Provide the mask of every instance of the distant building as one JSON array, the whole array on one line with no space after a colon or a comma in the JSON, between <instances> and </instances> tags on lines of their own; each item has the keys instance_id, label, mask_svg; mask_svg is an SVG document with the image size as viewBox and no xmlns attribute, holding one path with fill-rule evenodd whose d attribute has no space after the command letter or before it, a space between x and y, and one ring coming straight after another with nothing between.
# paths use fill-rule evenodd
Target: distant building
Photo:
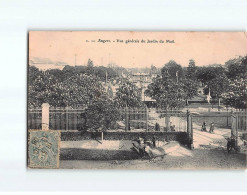
<instances>
[{"instance_id":1,"label":"distant building","mask_svg":"<svg viewBox=\"0 0 247 195\"><path fill-rule=\"evenodd\" d=\"M51 59L45 58L40 58L34 57L30 57L29 61L29 65L31 66L35 66L36 67L40 70L44 71L50 69L57 69L62 70L67 64L63 62L55 61L57 62L53 61L49 60Z\"/></svg>"},{"instance_id":2,"label":"distant building","mask_svg":"<svg viewBox=\"0 0 247 195\"><path fill-rule=\"evenodd\" d=\"M150 72L151 73L137 73L131 74L129 80L135 84L141 92L141 98L144 103L148 106L150 107L155 106L155 103L157 101L145 95L145 91L148 87L148 85L152 83L153 78L157 77L158 74L156 72L155 74Z\"/></svg>"},{"instance_id":3,"label":"distant building","mask_svg":"<svg viewBox=\"0 0 247 195\"><path fill-rule=\"evenodd\" d=\"M141 93L141 99L146 105L150 107L155 106L156 100L153 99L147 96L145 96L145 93L144 93L148 86L148 85L152 83L152 79L156 77L157 77L158 74L144 73L133 73L135 74L131 74L125 75L127 74L122 74L122 78L124 79L128 79L131 83L135 84L140 91ZM119 82L116 81L118 80L109 81L107 78L107 73L106 76L106 81L104 82L102 82L102 84L110 96L111 95L111 93L114 98L116 95L117 90L119 87L121 83L121 81Z\"/></svg>"}]
</instances>

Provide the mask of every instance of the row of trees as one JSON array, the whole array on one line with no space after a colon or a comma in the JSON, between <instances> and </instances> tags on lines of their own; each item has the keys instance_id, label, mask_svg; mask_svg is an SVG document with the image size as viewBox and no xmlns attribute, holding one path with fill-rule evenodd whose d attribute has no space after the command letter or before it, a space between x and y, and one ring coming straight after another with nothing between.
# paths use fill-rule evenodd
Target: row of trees
<instances>
[{"instance_id":1,"label":"row of trees","mask_svg":"<svg viewBox=\"0 0 247 195\"><path fill-rule=\"evenodd\" d=\"M238 109L246 109L247 107L247 54L246 56L237 58L238 59L232 59L227 62L226 63L228 81L225 82L229 85L228 86L223 94L222 92L222 96L227 106L228 105Z\"/></svg>"},{"instance_id":2,"label":"row of trees","mask_svg":"<svg viewBox=\"0 0 247 195\"><path fill-rule=\"evenodd\" d=\"M140 107L144 106L141 100L141 92L134 84L121 77L123 71L127 72L124 68L118 67L95 67L92 61L89 58L87 66L79 66L73 67L69 66L65 66L63 70L53 70L41 71L32 66L29 69L28 92L28 104L29 108L41 107L42 103L46 102L55 107L61 107L70 106L74 108L81 106L86 109L85 116L85 129L100 129L104 130L116 126L116 121L120 118L119 108L128 107ZM195 61L190 59L188 66L184 68L174 61L170 61L160 70L152 66L153 72L161 72L148 87L145 94L156 100L158 107L169 109L178 109L184 107L189 99L197 95L198 88L200 83L204 86L204 93L208 95L209 87L212 98L223 98L225 104L240 109L246 109L246 103L247 94L246 85L247 63L247 56L227 61L224 65L217 65L217 64L201 67L196 66ZM111 87L104 84L107 79L117 81L118 88L114 97Z\"/></svg>"},{"instance_id":3,"label":"row of trees","mask_svg":"<svg viewBox=\"0 0 247 195\"><path fill-rule=\"evenodd\" d=\"M194 79L195 69L195 64L193 60L191 60L189 65L188 70L183 69L181 65L177 64L175 61L171 60L166 64L164 66L161 70L161 76L157 76L149 86L145 92L146 95L151 97L156 100L158 107L169 110L181 108L185 106L188 100L197 94L197 90L199 86L199 82Z\"/></svg>"},{"instance_id":4,"label":"row of trees","mask_svg":"<svg viewBox=\"0 0 247 195\"><path fill-rule=\"evenodd\" d=\"M200 67L196 66L195 61L191 59L189 62L188 67L184 68L173 60L169 61L161 70L161 75L154 79L145 92L146 94L156 100L159 107L169 109L176 109L184 107L189 99L196 95L200 84L204 87L204 94L207 95L210 89L210 94L213 99L218 100L222 98L225 104L232 107L239 109L246 109L246 94L247 58L247 54L246 56L233 59L227 61L224 65L216 64Z\"/></svg>"},{"instance_id":5,"label":"row of trees","mask_svg":"<svg viewBox=\"0 0 247 195\"><path fill-rule=\"evenodd\" d=\"M53 107L62 107L69 106L73 108L82 107L86 110L83 116L85 120L85 124L81 125L84 130L93 129L99 129L104 130L116 127L116 122L120 116L120 108L125 107L139 107L143 106L139 90L136 86L125 79L121 78L121 69L116 70L110 67L95 67L90 59L87 66L79 66L73 67L69 66L65 66L63 70L51 70L41 71L32 65L29 69L28 94L28 104L29 108L35 108L40 107L44 103L48 103ZM111 87L105 84L106 79L113 79L119 81L119 86L114 97Z\"/></svg>"}]
</instances>

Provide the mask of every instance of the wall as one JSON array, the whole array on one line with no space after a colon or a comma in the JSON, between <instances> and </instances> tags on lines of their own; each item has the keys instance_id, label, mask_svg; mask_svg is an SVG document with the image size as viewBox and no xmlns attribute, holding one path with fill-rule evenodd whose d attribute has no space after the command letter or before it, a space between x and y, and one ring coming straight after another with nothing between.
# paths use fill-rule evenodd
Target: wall
<instances>
[{"instance_id":1,"label":"wall","mask_svg":"<svg viewBox=\"0 0 247 195\"><path fill-rule=\"evenodd\" d=\"M140 137L144 138L146 140L152 140L153 137L157 140L163 141L161 140L172 141L178 141L182 144L187 144L188 140L187 133L185 132L105 132L104 135L104 140L134 140ZM73 141L86 140L93 139L92 137L93 133L87 132L62 132L61 135L61 140L64 141ZM97 139L101 139L101 133L98 133L96 136Z\"/></svg>"}]
</instances>

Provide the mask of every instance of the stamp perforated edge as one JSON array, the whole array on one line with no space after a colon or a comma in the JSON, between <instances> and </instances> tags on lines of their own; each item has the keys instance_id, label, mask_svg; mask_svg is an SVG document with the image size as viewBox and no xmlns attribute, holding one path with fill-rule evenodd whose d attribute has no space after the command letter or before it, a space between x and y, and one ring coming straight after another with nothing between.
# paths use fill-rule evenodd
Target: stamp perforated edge
<instances>
[{"instance_id":1,"label":"stamp perforated edge","mask_svg":"<svg viewBox=\"0 0 247 195\"><path fill-rule=\"evenodd\" d=\"M33 169L37 168L40 169L59 169L60 163L60 152L61 136L61 130L49 130L33 129L29 129L28 132L28 143L27 147L28 157L27 155L28 161L28 168ZM54 132L58 133L58 148L57 161L57 165L55 166L36 166L30 165L29 150L29 146L31 138L31 136L30 132L36 132L34 131L38 132L37 131L45 132L43 131L48 132Z\"/></svg>"}]
</instances>

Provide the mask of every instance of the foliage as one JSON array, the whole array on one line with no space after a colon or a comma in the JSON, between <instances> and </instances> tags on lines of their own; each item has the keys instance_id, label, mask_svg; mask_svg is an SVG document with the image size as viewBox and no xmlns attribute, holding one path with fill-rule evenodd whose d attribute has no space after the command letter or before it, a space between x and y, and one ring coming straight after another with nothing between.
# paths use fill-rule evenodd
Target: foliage
<instances>
[{"instance_id":1,"label":"foliage","mask_svg":"<svg viewBox=\"0 0 247 195\"><path fill-rule=\"evenodd\" d=\"M196 76L197 80L201 81L204 85L207 85L209 81L210 81L214 79L220 75L225 74L226 72L225 68L224 67L220 65L214 64L215 65L211 65L202 67L198 67L196 72Z\"/></svg>"},{"instance_id":2,"label":"foliage","mask_svg":"<svg viewBox=\"0 0 247 195\"><path fill-rule=\"evenodd\" d=\"M119 118L120 114L118 109L114 106L114 103L112 99L110 99L106 96L101 96L98 98L93 100L93 101L88 107L85 112L86 122L86 128L90 130L96 130L105 131L108 129L112 129L116 128L116 121L120 119Z\"/></svg>"},{"instance_id":3,"label":"foliage","mask_svg":"<svg viewBox=\"0 0 247 195\"><path fill-rule=\"evenodd\" d=\"M210 93L211 97L216 98L222 97L221 96L221 94L225 92L228 88L229 84L229 81L226 75L225 74L221 74L211 80L207 83L207 87L204 88L204 93L207 94L209 93L209 87L210 89Z\"/></svg>"},{"instance_id":4,"label":"foliage","mask_svg":"<svg viewBox=\"0 0 247 195\"><path fill-rule=\"evenodd\" d=\"M143 104L141 100L141 92L137 87L137 86L130 82L125 80L126 81L122 83L117 90L115 100L118 107L139 107L143 106Z\"/></svg>"},{"instance_id":5,"label":"foliage","mask_svg":"<svg viewBox=\"0 0 247 195\"><path fill-rule=\"evenodd\" d=\"M42 71L38 71L40 70L34 66L30 66L29 69L29 74L28 72L29 76L28 79L29 83L30 83L34 82L32 81L35 80L38 75L39 77L39 75L41 72Z\"/></svg>"},{"instance_id":6,"label":"foliage","mask_svg":"<svg viewBox=\"0 0 247 195\"><path fill-rule=\"evenodd\" d=\"M182 65L177 64L174 60L170 60L167 64L165 64L163 68L162 67L161 72L162 76L167 75L165 76L169 76L169 78L175 81L177 80L177 75L178 77L178 79L182 79L184 75L183 74L183 70L181 66Z\"/></svg>"},{"instance_id":7,"label":"foliage","mask_svg":"<svg viewBox=\"0 0 247 195\"><path fill-rule=\"evenodd\" d=\"M189 65L188 65L186 74L186 78L193 80L196 80L196 72L197 68L195 64L195 61L192 59L189 60Z\"/></svg>"},{"instance_id":8,"label":"foliage","mask_svg":"<svg viewBox=\"0 0 247 195\"><path fill-rule=\"evenodd\" d=\"M146 94L156 100L159 107L167 109L176 109L184 107L187 100L198 94L197 91L199 86L198 82L195 78L196 69L194 60L190 60L189 68L186 72L186 78L183 68L178 64L172 60L165 64L161 70L162 74L162 77L158 77L150 84L145 92Z\"/></svg>"},{"instance_id":9,"label":"foliage","mask_svg":"<svg viewBox=\"0 0 247 195\"><path fill-rule=\"evenodd\" d=\"M229 86L226 92L222 94L222 96L226 104L232 107L239 109L246 109L247 107L246 103L247 97L247 80L244 78L238 77L234 80L229 80Z\"/></svg>"},{"instance_id":10,"label":"foliage","mask_svg":"<svg viewBox=\"0 0 247 195\"><path fill-rule=\"evenodd\" d=\"M108 81L118 78L118 73L114 70L111 68L106 67L102 66L98 66L100 67L94 67L94 74L102 81L106 81L106 74L107 76Z\"/></svg>"},{"instance_id":11,"label":"foliage","mask_svg":"<svg viewBox=\"0 0 247 195\"><path fill-rule=\"evenodd\" d=\"M33 78L32 82L29 82L29 100L28 102L30 107L40 107L44 102L48 103L52 106L59 106L63 107L68 105L73 107L79 105L84 106L88 106L93 99L96 98L105 93L104 89L98 81L96 77L86 75L86 74L81 75L77 74L68 78L68 79L61 82L58 81L60 80L48 71L46 72L41 72L37 73L35 78Z\"/></svg>"},{"instance_id":12,"label":"foliage","mask_svg":"<svg viewBox=\"0 0 247 195\"><path fill-rule=\"evenodd\" d=\"M197 95L198 93L199 84L197 80L189 79L190 78L185 78L181 81L181 86L182 84L183 88L186 98L186 100L190 99Z\"/></svg>"},{"instance_id":13,"label":"foliage","mask_svg":"<svg viewBox=\"0 0 247 195\"><path fill-rule=\"evenodd\" d=\"M247 107L246 105L247 95L247 56L246 54L244 57L239 56L238 58L228 60L225 64L225 65L227 69L227 73L226 73L229 79L228 82L228 87L222 95L223 98L225 103L226 104L237 109L246 109Z\"/></svg>"},{"instance_id":14,"label":"foliage","mask_svg":"<svg viewBox=\"0 0 247 195\"><path fill-rule=\"evenodd\" d=\"M61 83L56 84L59 93L56 95L60 95L62 101L59 106L64 106L68 105L74 107L78 105L85 107L86 107L91 104L93 100L99 98L100 96L105 94L106 92L102 85L101 84L95 76L89 76L85 74L79 75L78 74L66 80Z\"/></svg>"},{"instance_id":15,"label":"foliage","mask_svg":"<svg viewBox=\"0 0 247 195\"><path fill-rule=\"evenodd\" d=\"M240 56L239 58L232 59L226 62L225 65L228 71L227 72L228 78L232 80L236 79L238 77L246 77L247 71L247 55L246 55L243 57Z\"/></svg>"},{"instance_id":16,"label":"foliage","mask_svg":"<svg viewBox=\"0 0 247 195\"><path fill-rule=\"evenodd\" d=\"M30 74L28 86L28 106L31 107L39 107L45 102L49 102L50 104L54 104L57 100L56 94L54 93L56 90L57 79L52 75L45 72L39 71L32 67L30 67L29 74Z\"/></svg>"},{"instance_id":17,"label":"foliage","mask_svg":"<svg viewBox=\"0 0 247 195\"><path fill-rule=\"evenodd\" d=\"M168 109L176 109L181 108L185 105L186 95L184 91L183 85L180 81L179 83L176 82L168 76L159 77L158 75L157 79L156 77L151 84L149 84L147 89L145 92L145 94L156 100L157 104L158 107Z\"/></svg>"}]
</instances>

